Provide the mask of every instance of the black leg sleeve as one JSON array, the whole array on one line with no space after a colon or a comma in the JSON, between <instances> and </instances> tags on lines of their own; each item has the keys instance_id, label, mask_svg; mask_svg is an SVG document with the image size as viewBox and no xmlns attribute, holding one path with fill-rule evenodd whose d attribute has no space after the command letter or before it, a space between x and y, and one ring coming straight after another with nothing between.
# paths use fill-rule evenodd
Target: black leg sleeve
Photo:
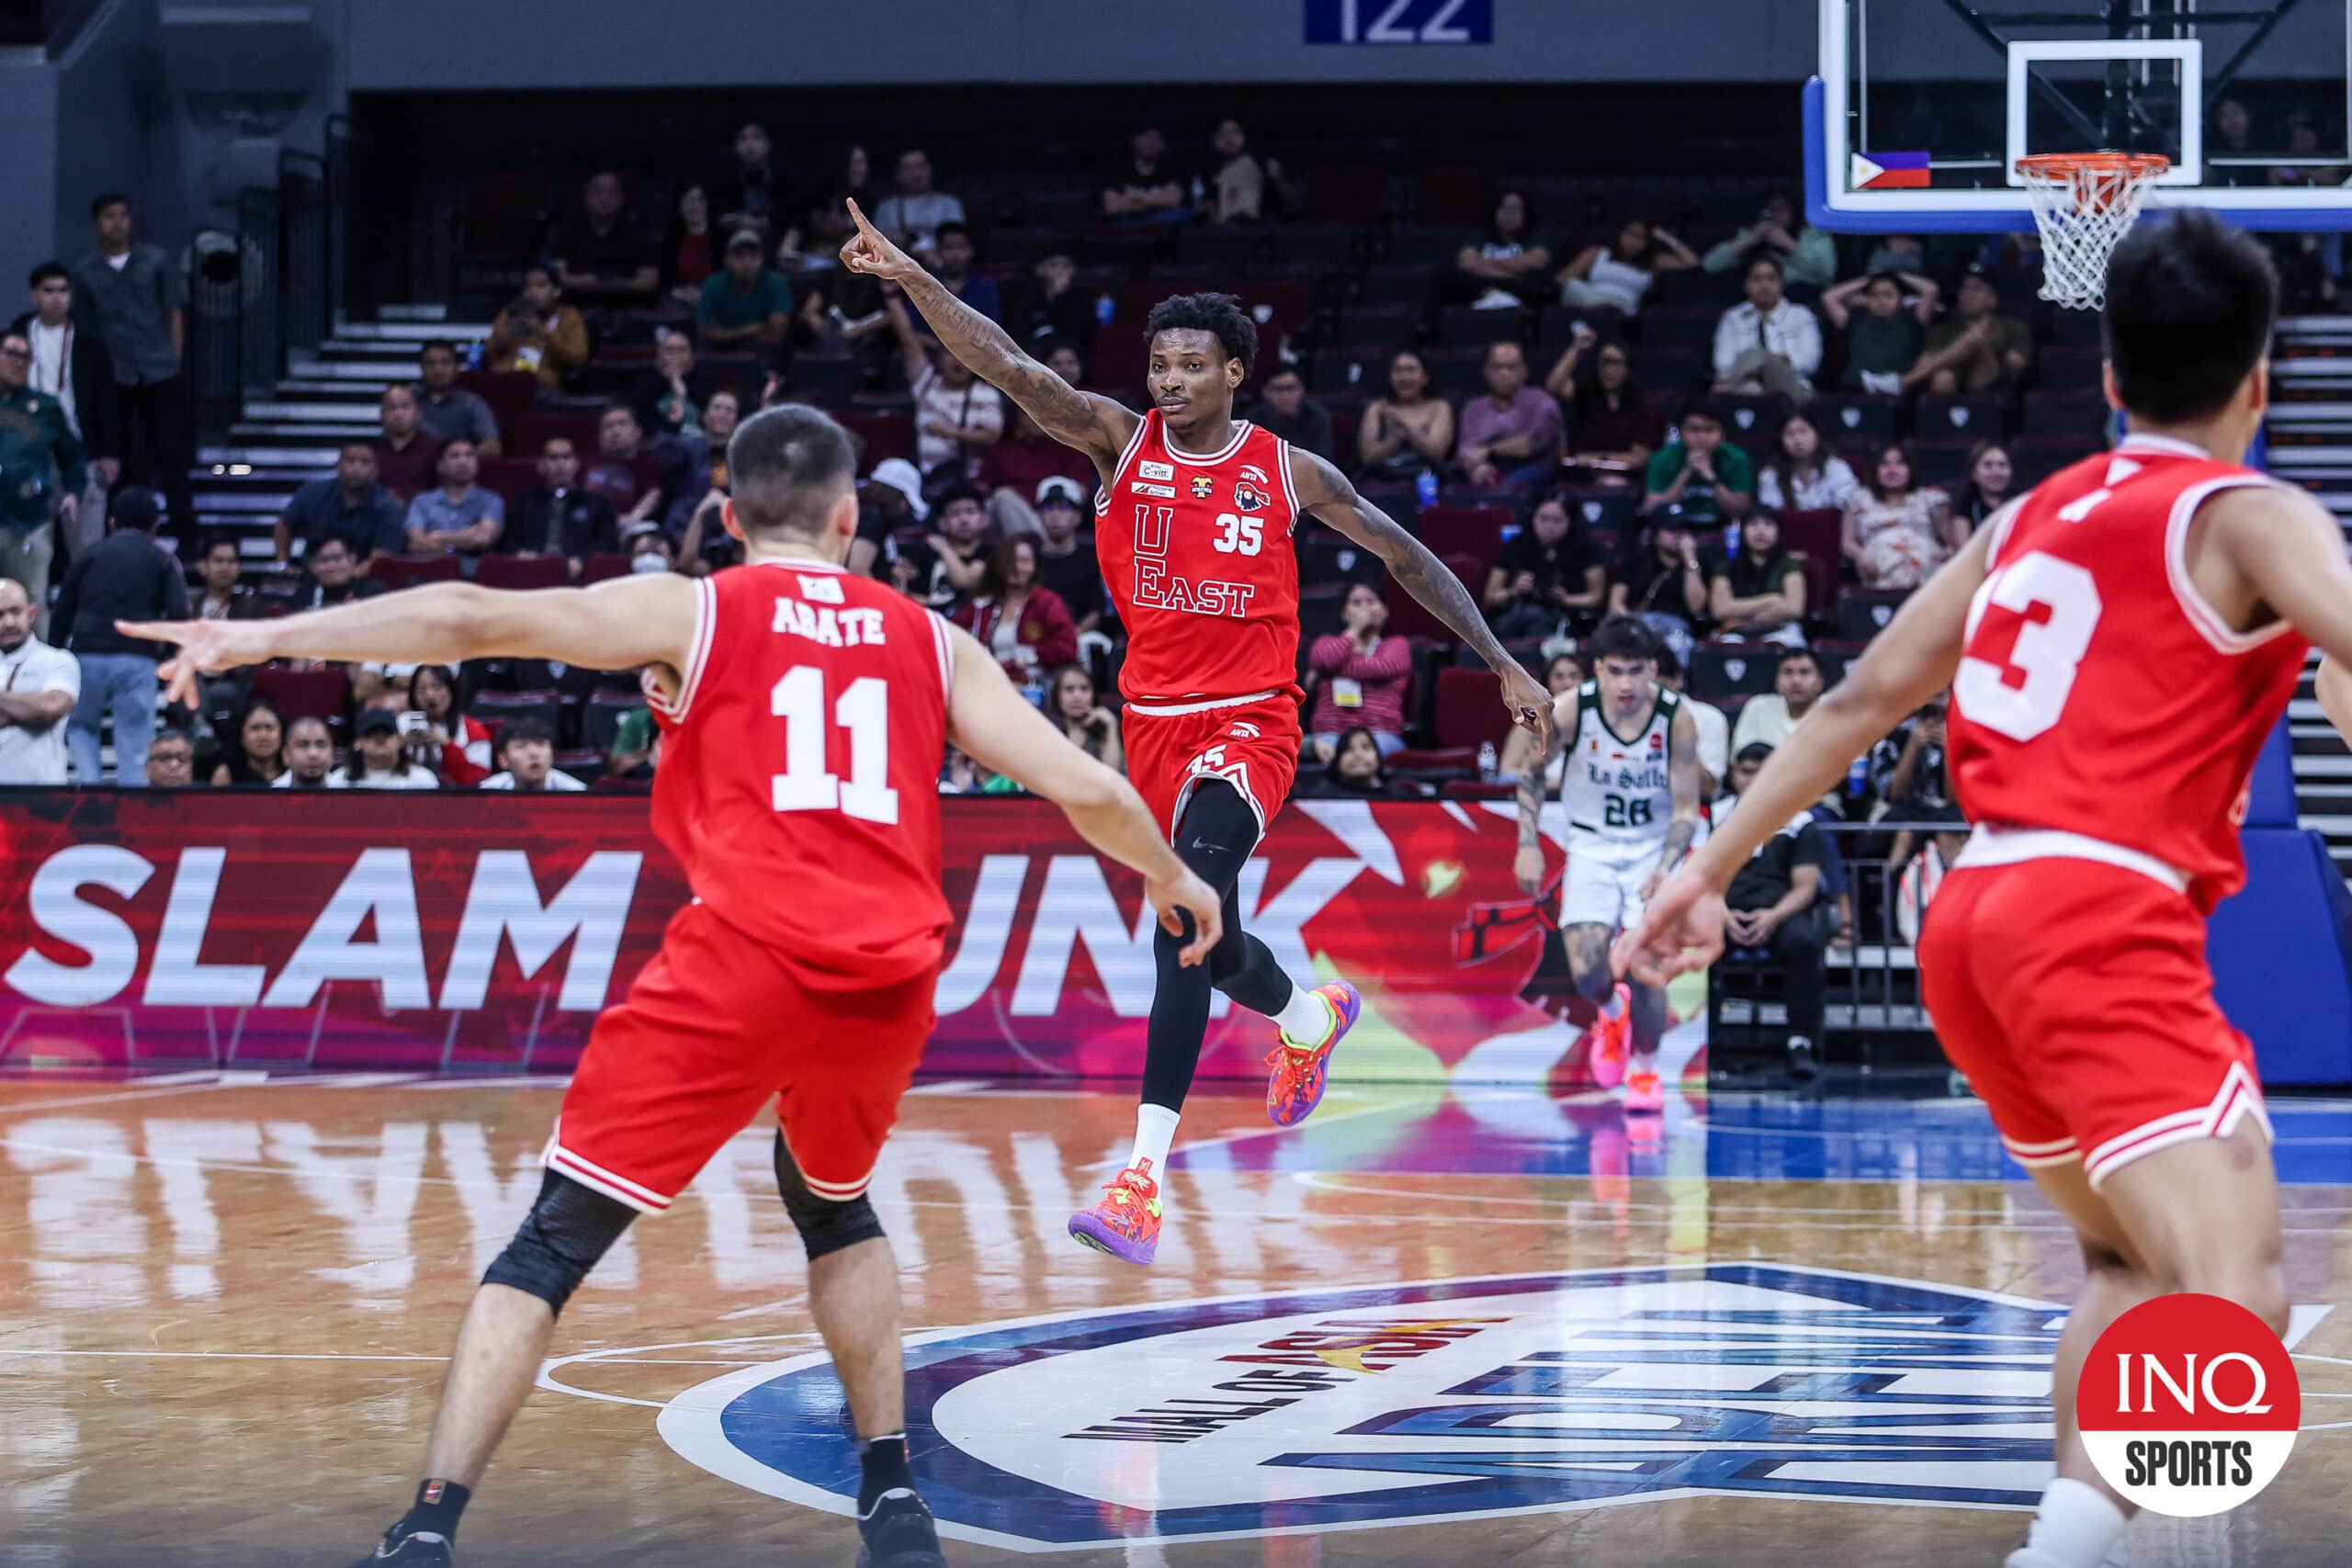
<instances>
[{"instance_id":1,"label":"black leg sleeve","mask_svg":"<svg viewBox=\"0 0 2352 1568\"><path fill-rule=\"evenodd\" d=\"M1181 817L1173 841L1181 859L1223 897L1224 935L1204 965L1187 969L1177 961L1184 940L1158 930L1154 946L1158 982L1149 1020L1142 1099L1148 1103L1181 1110L1193 1076L1207 1025L1212 985L1251 1010L1272 1014L1287 1004L1294 987L1263 942L1243 931L1237 883L1258 838L1257 820L1239 793L1220 780L1208 780L1196 786Z\"/></svg>"}]
</instances>

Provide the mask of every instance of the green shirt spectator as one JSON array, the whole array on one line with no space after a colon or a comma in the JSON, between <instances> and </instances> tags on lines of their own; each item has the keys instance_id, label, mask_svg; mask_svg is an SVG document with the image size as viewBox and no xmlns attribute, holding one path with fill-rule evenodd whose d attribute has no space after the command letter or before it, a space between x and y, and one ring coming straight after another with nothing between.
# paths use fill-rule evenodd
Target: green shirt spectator
<instances>
[{"instance_id":1,"label":"green shirt spectator","mask_svg":"<svg viewBox=\"0 0 2352 1568\"><path fill-rule=\"evenodd\" d=\"M85 453L55 396L28 389L29 349L22 333L11 333L0 341L0 515L15 527L48 527L59 495L78 498L88 482Z\"/></svg>"},{"instance_id":2,"label":"green shirt spectator","mask_svg":"<svg viewBox=\"0 0 2352 1568\"><path fill-rule=\"evenodd\" d=\"M742 231L729 244L724 269L705 281L696 310L697 334L705 347L725 349L782 345L792 312L792 291L786 279L764 265L764 244L756 231Z\"/></svg>"},{"instance_id":3,"label":"green shirt spectator","mask_svg":"<svg viewBox=\"0 0 2352 1568\"><path fill-rule=\"evenodd\" d=\"M1794 204L1785 196L1773 195L1757 220L1729 239L1711 248L1702 259L1702 268L1710 275L1729 272L1744 266L1751 251L1767 247L1780 259L1787 283L1826 288L1838 278L1838 259L1835 243L1830 234L1803 223Z\"/></svg>"},{"instance_id":4,"label":"green shirt spectator","mask_svg":"<svg viewBox=\"0 0 2352 1568\"><path fill-rule=\"evenodd\" d=\"M1647 516L1672 507L1681 527L1709 527L1745 515L1754 497L1753 466L1743 449L1723 443L1721 423L1711 411L1696 407L1685 413L1681 427L1682 440L1668 443L1652 457L1646 468L1642 513Z\"/></svg>"},{"instance_id":5,"label":"green shirt spectator","mask_svg":"<svg viewBox=\"0 0 2352 1568\"><path fill-rule=\"evenodd\" d=\"M2030 366L2033 345L2031 331L2023 321L1998 313L1999 296L1991 274L1981 267L1972 267L1960 284L1952 312L1928 329L1922 355L1902 379L1903 390L1923 389L1939 395L1963 394L2012 387Z\"/></svg>"},{"instance_id":6,"label":"green shirt spectator","mask_svg":"<svg viewBox=\"0 0 2352 1568\"><path fill-rule=\"evenodd\" d=\"M655 723L648 708L637 707L623 713L616 728L605 768L609 777L644 779L653 775L651 754L656 736Z\"/></svg>"}]
</instances>

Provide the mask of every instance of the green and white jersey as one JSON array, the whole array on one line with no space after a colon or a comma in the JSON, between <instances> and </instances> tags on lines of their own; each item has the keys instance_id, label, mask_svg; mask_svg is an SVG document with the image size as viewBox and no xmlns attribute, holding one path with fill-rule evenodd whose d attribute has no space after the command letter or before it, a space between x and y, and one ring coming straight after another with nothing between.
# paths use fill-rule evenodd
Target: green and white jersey
<instances>
[{"instance_id":1,"label":"green and white jersey","mask_svg":"<svg viewBox=\"0 0 2352 1568\"><path fill-rule=\"evenodd\" d=\"M1681 699L1670 690L1654 685L1654 708L1645 727L1631 735L1619 735L1609 727L1597 682L1588 682L1577 690L1560 795L1572 829L1571 854L1597 849L1614 857L1650 853L1660 848L1674 812L1669 766L1674 722Z\"/></svg>"}]
</instances>

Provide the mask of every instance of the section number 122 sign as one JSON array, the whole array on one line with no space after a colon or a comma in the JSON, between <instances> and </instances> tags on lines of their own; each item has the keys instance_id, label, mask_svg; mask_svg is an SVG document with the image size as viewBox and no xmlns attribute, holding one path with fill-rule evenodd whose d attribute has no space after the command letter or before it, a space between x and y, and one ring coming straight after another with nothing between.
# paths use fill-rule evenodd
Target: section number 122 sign
<instances>
[{"instance_id":1,"label":"section number 122 sign","mask_svg":"<svg viewBox=\"0 0 2352 1568\"><path fill-rule=\"evenodd\" d=\"M1309 44L1396 45L1484 45L1492 43L1494 0L1304 0L1305 41Z\"/></svg>"}]
</instances>

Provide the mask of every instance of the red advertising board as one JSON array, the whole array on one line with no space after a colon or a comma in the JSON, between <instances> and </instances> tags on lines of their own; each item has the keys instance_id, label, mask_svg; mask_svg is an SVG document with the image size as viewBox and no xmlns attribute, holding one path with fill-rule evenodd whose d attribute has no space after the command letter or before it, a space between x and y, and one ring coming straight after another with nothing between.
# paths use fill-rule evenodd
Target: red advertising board
<instances>
[{"instance_id":1,"label":"red advertising board","mask_svg":"<svg viewBox=\"0 0 2352 1568\"><path fill-rule=\"evenodd\" d=\"M569 1070L600 1009L621 996L689 891L650 829L643 797L438 795L0 791L0 1066L85 1064L501 1072ZM1363 1077L1442 1077L1480 1046L1508 1049L1514 1035L1567 1043L1546 998L1557 942L1510 878L1514 829L1507 804L1334 802L1290 807L1244 873L1244 919L1294 975L1346 976L1364 989L1368 1022L1351 1041L1351 1072ZM1090 852L1044 804L994 799L946 802L944 881L956 920L939 985L940 1027L925 1063L932 1073L1124 1076L1139 1073L1155 968L1138 879ZM1255 1077L1269 1040L1264 1021L1218 1001L1201 1069L1210 1077Z\"/></svg>"}]
</instances>

